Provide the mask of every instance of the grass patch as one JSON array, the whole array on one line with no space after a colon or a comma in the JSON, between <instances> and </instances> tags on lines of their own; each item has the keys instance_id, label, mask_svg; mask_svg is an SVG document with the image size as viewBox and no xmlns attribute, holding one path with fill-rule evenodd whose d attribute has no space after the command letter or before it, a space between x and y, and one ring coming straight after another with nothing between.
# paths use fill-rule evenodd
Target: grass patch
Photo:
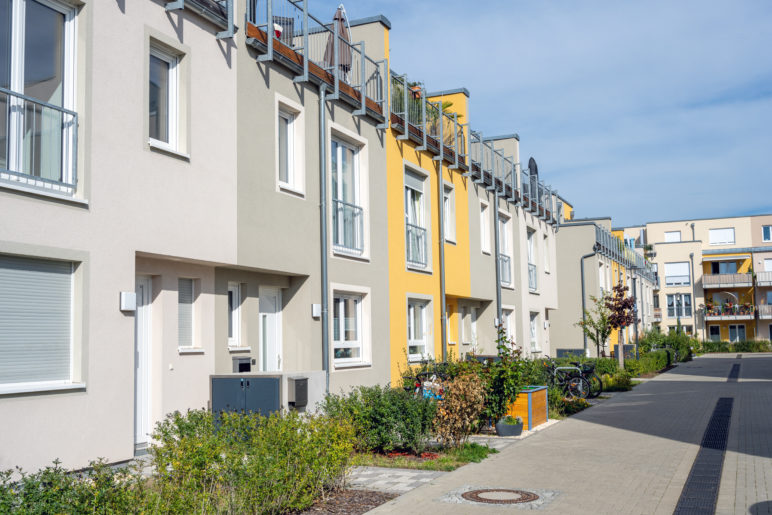
<instances>
[{"instance_id":1,"label":"grass patch","mask_svg":"<svg viewBox=\"0 0 772 515\"><path fill-rule=\"evenodd\" d=\"M451 471L471 462L478 463L488 456L499 452L495 449L475 443L466 443L458 448L447 448L433 449L432 452L424 453L419 456L406 453L393 453L389 454L371 453L356 453L352 461L352 465L359 466L369 466L393 468L401 468L421 470L444 471Z\"/></svg>"}]
</instances>

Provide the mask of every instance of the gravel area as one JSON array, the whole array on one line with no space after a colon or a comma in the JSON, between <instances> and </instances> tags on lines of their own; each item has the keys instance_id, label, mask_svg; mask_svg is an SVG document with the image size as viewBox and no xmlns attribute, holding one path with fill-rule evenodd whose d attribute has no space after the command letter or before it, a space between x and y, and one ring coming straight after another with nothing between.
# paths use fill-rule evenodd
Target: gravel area
<instances>
[{"instance_id":1,"label":"gravel area","mask_svg":"<svg viewBox=\"0 0 772 515\"><path fill-rule=\"evenodd\" d=\"M318 501L301 515L321 514L340 515L361 515L382 504L397 497L397 494L391 493L378 492L370 490L348 490L345 489L330 493L327 499Z\"/></svg>"}]
</instances>

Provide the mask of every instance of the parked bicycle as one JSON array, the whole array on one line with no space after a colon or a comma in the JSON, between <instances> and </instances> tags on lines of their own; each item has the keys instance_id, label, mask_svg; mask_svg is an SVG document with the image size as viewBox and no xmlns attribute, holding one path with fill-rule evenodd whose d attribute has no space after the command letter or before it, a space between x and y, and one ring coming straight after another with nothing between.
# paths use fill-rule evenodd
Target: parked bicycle
<instances>
[{"instance_id":1,"label":"parked bicycle","mask_svg":"<svg viewBox=\"0 0 772 515\"><path fill-rule=\"evenodd\" d=\"M443 364L433 364L427 369L416 373L407 379L405 388L408 392L412 392L415 396L437 400L441 400L444 395L444 382L449 378L445 372Z\"/></svg>"},{"instance_id":2,"label":"parked bicycle","mask_svg":"<svg viewBox=\"0 0 772 515\"><path fill-rule=\"evenodd\" d=\"M550 386L555 386L559 387L567 398L573 399L577 398L586 399L590 392L590 384L583 376L580 368L575 366L557 366L556 362L548 356L544 356L547 360L545 363L549 373L548 380Z\"/></svg>"},{"instance_id":3,"label":"parked bicycle","mask_svg":"<svg viewBox=\"0 0 772 515\"><path fill-rule=\"evenodd\" d=\"M603 384L600 376L595 371L596 363L587 363L571 362L571 364L579 368L583 377L586 379L590 386L590 390L587 398L596 398L603 392Z\"/></svg>"}]
</instances>

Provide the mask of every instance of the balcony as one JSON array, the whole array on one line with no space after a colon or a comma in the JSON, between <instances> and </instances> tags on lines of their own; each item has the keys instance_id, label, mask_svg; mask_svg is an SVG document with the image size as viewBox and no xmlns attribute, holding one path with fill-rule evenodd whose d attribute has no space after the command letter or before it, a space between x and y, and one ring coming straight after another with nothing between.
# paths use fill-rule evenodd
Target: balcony
<instances>
[{"instance_id":1,"label":"balcony","mask_svg":"<svg viewBox=\"0 0 772 515\"><path fill-rule=\"evenodd\" d=\"M703 275L703 288L726 288L751 287L753 283L752 274L732 273L728 273L726 274L709 274Z\"/></svg>"},{"instance_id":2,"label":"balcony","mask_svg":"<svg viewBox=\"0 0 772 515\"><path fill-rule=\"evenodd\" d=\"M361 207L338 200L333 200L333 211L332 215L333 227L333 243L336 250L342 251L350 253L360 254L364 251L363 236L363 210Z\"/></svg>"},{"instance_id":3,"label":"balcony","mask_svg":"<svg viewBox=\"0 0 772 515\"><path fill-rule=\"evenodd\" d=\"M759 319L772 319L772 305L766 304L757 306L758 313Z\"/></svg>"},{"instance_id":4,"label":"balcony","mask_svg":"<svg viewBox=\"0 0 772 515\"><path fill-rule=\"evenodd\" d=\"M730 303L719 306L715 305L708 305L706 309L705 318L707 320L753 320L755 315L755 307L750 304L735 305Z\"/></svg>"},{"instance_id":5,"label":"balcony","mask_svg":"<svg viewBox=\"0 0 772 515\"><path fill-rule=\"evenodd\" d=\"M499 267L500 281L502 285L507 286L512 286L511 258L507 255L499 254Z\"/></svg>"},{"instance_id":6,"label":"balcony","mask_svg":"<svg viewBox=\"0 0 772 515\"><path fill-rule=\"evenodd\" d=\"M655 322L661 322L662 318L662 309L660 308L654 307L653 310L652 321Z\"/></svg>"},{"instance_id":7,"label":"balcony","mask_svg":"<svg viewBox=\"0 0 772 515\"><path fill-rule=\"evenodd\" d=\"M50 192L60 195L71 196L75 193L77 181L77 138L78 116L75 112L13 92L4 88L0 88L0 183Z\"/></svg>"},{"instance_id":8,"label":"balcony","mask_svg":"<svg viewBox=\"0 0 772 515\"><path fill-rule=\"evenodd\" d=\"M386 60L375 61L366 54L364 43L350 43L335 29L336 25L332 20L326 24L304 10L304 3L291 0L254 0L247 3L248 7L246 32L248 44L262 54L257 61L276 61L297 73L296 82L309 81L328 84L331 88L330 94L338 96L357 110L353 114L370 116L379 121L385 120Z\"/></svg>"},{"instance_id":9,"label":"balcony","mask_svg":"<svg viewBox=\"0 0 772 515\"><path fill-rule=\"evenodd\" d=\"M760 287L768 287L772 286L772 271L765 271L756 273L756 285Z\"/></svg>"},{"instance_id":10,"label":"balcony","mask_svg":"<svg viewBox=\"0 0 772 515\"><path fill-rule=\"evenodd\" d=\"M408 223L406 223L406 234L407 262L408 266L423 268L427 267L427 253L426 244L427 240L426 236L427 232L425 228Z\"/></svg>"},{"instance_id":11,"label":"balcony","mask_svg":"<svg viewBox=\"0 0 772 515\"><path fill-rule=\"evenodd\" d=\"M536 292L538 288L538 279L537 268L535 264L529 263L528 266L528 276L529 292Z\"/></svg>"}]
</instances>

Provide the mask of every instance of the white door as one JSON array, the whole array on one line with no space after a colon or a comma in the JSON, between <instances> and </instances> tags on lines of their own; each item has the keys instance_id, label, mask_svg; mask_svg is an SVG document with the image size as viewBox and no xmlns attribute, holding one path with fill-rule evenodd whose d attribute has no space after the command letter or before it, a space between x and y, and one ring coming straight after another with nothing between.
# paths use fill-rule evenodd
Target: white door
<instances>
[{"instance_id":1,"label":"white door","mask_svg":"<svg viewBox=\"0 0 772 515\"><path fill-rule=\"evenodd\" d=\"M772 271L772 259L764 259L764 267L765 271Z\"/></svg>"},{"instance_id":2,"label":"white door","mask_svg":"<svg viewBox=\"0 0 772 515\"><path fill-rule=\"evenodd\" d=\"M140 450L146 447L149 441L149 434L151 433L150 374L152 282L151 277L137 276L136 281L135 343L135 448Z\"/></svg>"},{"instance_id":3,"label":"white door","mask_svg":"<svg viewBox=\"0 0 772 515\"><path fill-rule=\"evenodd\" d=\"M260 287L259 292L260 341L260 371L281 371L281 291L277 288Z\"/></svg>"}]
</instances>

